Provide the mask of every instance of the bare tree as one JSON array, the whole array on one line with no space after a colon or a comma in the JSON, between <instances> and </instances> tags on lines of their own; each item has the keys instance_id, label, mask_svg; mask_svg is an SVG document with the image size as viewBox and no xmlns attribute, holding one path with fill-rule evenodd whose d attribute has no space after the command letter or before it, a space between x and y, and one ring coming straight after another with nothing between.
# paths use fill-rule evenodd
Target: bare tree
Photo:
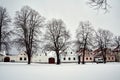
<instances>
[{"instance_id":1,"label":"bare tree","mask_svg":"<svg viewBox=\"0 0 120 80\"><path fill-rule=\"evenodd\" d=\"M9 44L10 36L10 31L8 26L11 21L11 20L6 9L7 8L4 8L0 6L0 51L5 50L8 52L9 47L10 48Z\"/></svg>"},{"instance_id":2,"label":"bare tree","mask_svg":"<svg viewBox=\"0 0 120 80\"><path fill-rule=\"evenodd\" d=\"M60 58L59 54L67 48L66 45L67 47L69 36L70 38L69 33L70 32L66 31L65 25L63 21L59 19L53 19L47 23L46 30L45 38L47 42L47 44L45 46L46 49L49 50L55 51L57 58L57 64L60 64Z\"/></svg>"},{"instance_id":3,"label":"bare tree","mask_svg":"<svg viewBox=\"0 0 120 80\"><path fill-rule=\"evenodd\" d=\"M14 32L15 31L14 33L16 34L16 39L13 40L15 41L13 42L18 43L19 47L23 49L24 48L28 57L28 64L32 63L31 62L31 58L33 53L35 53L39 46L40 39L39 38L41 32L40 29L43 25L44 19L38 12L34 10L27 6L23 6L21 10L16 12L15 23L15 28Z\"/></svg>"},{"instance_id":4,"label":"bare tree","mask_svg":"<svg viewBox=\"0 0 120 80\"><path fill-rule=\"evenodd\" d=\"M104 63L106 63L106 52L107 48L111 47L112 37L113 39L113 34L108 30L98 29L98 31L96 33L96 39L95 39L97 43L97 47L100 49L102 56L103 54Z\"/></svg>"},{"instance_id":5,"label":"bare tree","mask_svg":"<svg viewBox=\"0 0 120 80\"><path fill-rule=\"evenodd\" d=\"M79 26L77 30L77 35L76 36L77 40L76 44L77 42L76 46L77 44L77 48L79 52L82 48L83 49L82 52L83 50L82 57L82 64L86 63L84 62L85 52L86 49L89 49L92 44L93 40L93 36L94 30L91 25L89 21L84 21L86 22L80 22ZM78 64L80 64L80 55L78 55Z\"/></svg>"},{"instance_id":6,"label":"bare tree","mask_svg":"<svg viewBox=\"0 0 120 80\"><path fill-rule=\"evenodd\" d=\"M108 8L110 8L110 5L108 4L108 0L89 0L88 3L90 6L94 8L100 10L98 9L102 9L106 11L104 12L108 12Z\"/></svg>"},{"instance_id":7,"label":"bare tree","mask_svg":"<svg viewBox=\"0 0 120 80\"><path fill-rule=\"evenodd\" d=\"M115 36L114 41L115 41L114 44L116 47L120 49L120 36Z\"/></svg>"}]
</instances>

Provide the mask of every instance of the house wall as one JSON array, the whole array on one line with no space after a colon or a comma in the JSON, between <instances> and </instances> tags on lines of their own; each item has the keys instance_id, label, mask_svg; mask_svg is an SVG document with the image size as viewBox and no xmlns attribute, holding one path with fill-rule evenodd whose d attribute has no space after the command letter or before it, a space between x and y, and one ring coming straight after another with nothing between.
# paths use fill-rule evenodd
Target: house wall
<instances>
[{"instance_id":1,"label":"house wall","mask_svg":"<svg viewBox=\"0 0 120 80\"><path fill-rule=\"evenodd\" d=\"M61 56L60 58L61 62L66 63L68 62L69 63L75 62L73 63L78 62L78 57L73 55L74 56L68 56L70 55L66 56Z\"/></svg>"},{"instance_id":2,"label":"house wall","mask_svg":"<svg viewBox=\"0 0 120 80\"><path fill-rule=\"evenodd\" d=\"M32 58L32 62L38 62L47 63L48 61L48 57L46 56L33 56Z\"/></svg>"},{"instance_id":3,"label":"house wall","mask_svg":"<svg viewBox=\"0 0 120 80\"><path fill-rule=\"evenodd\" d=\"M77 52L74 52L71 48L67 48L69 49L65 51L61 54L60 53L60 57L61 63L77 63L78 61L78 57L76 53Z\"/></svg>"},{"instance_id":4,"label":"house wall","mask_svg":"<svg viewBox=\"0 0 120 80\"><path fill-rule=\"evenodd\" d=\"M0 62L4 62L3 61L4 56L1 56L0 54Z\"/></svg>"},{"instance_id":5,"label":"house wall","mask_svg":"<svg viewBox=\"0 0 120 80\"><path fill-rule=\"evenodd\" d=\"M93 62L94 60L94 58L90 51L86 50L85 52L84 61L87 62ZM83 59L83 55L82 57L83 53L84 52L79 53L81 54L80 60L82 63Z\"/></svg>"},{"instance_id":6,"label":"house wall","mask_svg":"<svg viewBox=\"0 0 120 80\"><path fill-rule=\"evenodd\" d=\"M119 62L119 53L118 52L114 52L115 56L115 61L118 62Z\"/></svg>"},{"instance_id":7,"label":"house wall","mask_svg":"<svg viewBox=\"0 0 120 80\"><path fill-rule=\"evenodd\" d=\"M49 62L49 58L51 58L51 57L55 59L55 62L57 62L57 60L55 56L52 56L46 55L42 53L43 54L36 54L32 56L32 62L39 63L48 63Z\"/></svg>"},{"instance_id":8,"label":"house wall","mask_svg":"<svg viewBox=\"0 0 120 80\"><path fill-rule=\"evenodd\" d=\"M85 56L84 59L85 62L93 62L94 61L94 57L90 56ZM82 59L83 57L80 58L80 59L82 63Z\"/></svg>"},{"instance_id":9,"label":"house wall","mask_svg":"<svg viewBox=\"0 0 120 80\"><path fill-rule=\"evenodd\" d=\"M111 55L107 55L109 56L106 56L106 61L109 62L115 62L115 56Z\"/></svg>"},{"instance_id":10,"label":"house wall","mask_svg":"<svg viewBox=\"0 0 120 80\"><path fill-rule=\"evenodd\" d=\"M118 60L120 63L120 51L118 54Z\"/></svg>"},{"instance_id":11,"label":"house wall","mask_svg":"<svg viewBox=\"0 0 120 80\"><path fill-rule=\"evenodd\" d=\"M107 54L106 57L106 62L115 62L115 55ZM102 56L96 56L102 58L104 57Z\"/></svg>"},{"instance_id":12,"label":"house wall","mask_svg":"<svg viewBox=\"0 0 120 80\"><path fill-rule=\"evenodd\" d=\"M16 58L15 62L27 62L28 60L27 54L24 52L21 53L17 55L16 54Z\"/></svg>"},{"instance_id":13,"label":"house wall","mask_svg":"<svg viewBox=\"0 0 120 80\"><path fill-rule=\"evenodd\" d=\"M16 60L16 56L6 56L10 58L10 62L15 62Z\"/></svg>"},{"instance_id":14,"label":"house wall","mask_svg":"<svg viewBox=\"0 0 120 80\"><path fill-rule=\"evenodd\" d=\"M4 61L5 51L0 51L0 62L3 62Z\"/></svg>"},{"instance_id":15,"label":"house wall","mask_svg":"<svg viewBox=\"0 0 120 80\"><path fill-rule=\"evenodd\" d=\"M4 58L7 57L9 57L10 58L10 62L23 62L27 63L28 62L28 58L26 53L24 52L19 53L18 55L12 56L14 55L10 56L11 55L4 56L0 56L0 61L4 62ZM55 64L57 61L56 56L51 56L43 54L42 55L40 54L36 55L33 55L31 59L31 62L35 62L39 63L37 62L42 63L48 63L49 62L49 58L54 58L55 60Z\"/></svg>"},{"instance_id":16,"label":"house wall","mask_svg":"<svg viewBox=\"0 0 120 80\"><path fill-rule=\"evenodd\" d=\"M0 55L0 61L4 62L4 60L7 56L8 57L10 58L10 62L27 62L28 58L27 60L27 55L25 53L21 53L17 55L9 55L3 56L1 57ZM20 60L20 58L21 58L21 59Z\"/></svg>"},{"instance_id":17,"label":"house wall","mask_svg":"<svg viewBox=\"0 0 120 80\"><path fill-rule=\"evenodd\" d=\"M60 55L60 59L62 63L77 63L78 61L78 57L75 52L73 52L69 51L69 52L66 53L68 54ZM32 59L31 57L31 62L44 63L48 63L49 62L49 58L52 58L50 57L55 58L55 64L57 61L57 59L55 55L54 56L52 55L53 56L49 55L43 54L39 54L37 55L33 55ZM10 61L13 62L11 61L20 62L27 62L28 61L27 54L25 52L21 52L21 53L15 56L7 56L9 55L6 56L1 56L0 54L0 61L4 61L4 58L6 57L10 57ZM86 62L93 62L94 60L93 54L92 56L89 52L90 51L86 51L85 57L84 60ZM114 62L115 60L115 55L112 55L108 54L110 55L106 55L106 61L109 62ZM80 60L82 63L82 56L81 54ZM119 62L120 60L120 53L118 54L119 58ZM49 54L49 53L50 52L46 53Z\"/></svg>"}]
</instances>

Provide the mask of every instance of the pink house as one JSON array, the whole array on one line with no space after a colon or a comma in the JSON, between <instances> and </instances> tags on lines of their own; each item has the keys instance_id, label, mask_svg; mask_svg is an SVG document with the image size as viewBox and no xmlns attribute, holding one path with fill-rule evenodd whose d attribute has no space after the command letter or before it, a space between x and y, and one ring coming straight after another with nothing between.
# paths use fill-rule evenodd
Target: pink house
<instances>
[{"instance_id":1,"label":"pink house","mask_svg":"<svg viewBox=\"0 0 120 80\"><path fill-rule=\"evenodd\" d=\"M93 62L94 61L94 57L92 53L92 50L90 50L86 49L85 52L84 61L87 62ZM83 55L83 49L82 49L76 53L78 54L82 57L80 57L80 61L82 61Z\"/></svg>"},{"instance_id":2,"label":"pink house","mask_svg":"<svg viewBox=\"0 0 120 80\"><path fill-rule=\"evenodd\" d=\"M99 49L94 50L94 51L86 49L85 51L85 55L84 60L86 62L94 62L95 60L95 58L103 58L101 50ZM106 52L106 62L115 62L115 58L116 60L115 55L111 49L107 49ZM83 49L82 49L76 53L78 54L82 57L80 57L80 61L82 62L83 54Z\"/></svg>"},{"instance_id":3,"label":"pink house","mask_svg":"<svg viewBox=\"0 0 120 80\"><path fill-rule=\"evenodd\" d=\"M115 55L111 49L107 48L106 53L106 62L115 62ZM102 53L103 52L99 49L97 49L93 51L93 54L94 58L99 58L97 57L103 58Z\"/></svg>"}]
</instances>

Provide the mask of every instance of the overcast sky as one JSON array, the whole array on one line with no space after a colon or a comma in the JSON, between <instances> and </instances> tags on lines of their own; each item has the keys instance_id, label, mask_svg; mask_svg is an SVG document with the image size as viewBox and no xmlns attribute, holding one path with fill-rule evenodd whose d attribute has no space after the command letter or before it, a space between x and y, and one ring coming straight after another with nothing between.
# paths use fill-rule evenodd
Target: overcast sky
<instances>
[{"instance_id":1,"label":"overcast sky","mask_svg":"<svg viewBox=\"0 0 120 80\"><path fill-rule=\"evenodd\" d=\"M108 0L110 5L111 5L110 12L106 14L104 14L104 11L100 10L99 12L95 10L94 10L87 5L87 1L89 0L0 0L0 5L7 8L8 11L11 17L13 18L15 14L15 11L19 10L25 5L27 5L39 12L40 14L46 18L46 20L49 20L53 18L62 19L65 23L67 27L68 30L70 30L72 36L74 37L74 34L77 28L80 21L84 21L89 20L91 22L95 29L101 28L110 30L112 32L116 35L120 35L120 0Z\"/></svg>"}]
</instances>

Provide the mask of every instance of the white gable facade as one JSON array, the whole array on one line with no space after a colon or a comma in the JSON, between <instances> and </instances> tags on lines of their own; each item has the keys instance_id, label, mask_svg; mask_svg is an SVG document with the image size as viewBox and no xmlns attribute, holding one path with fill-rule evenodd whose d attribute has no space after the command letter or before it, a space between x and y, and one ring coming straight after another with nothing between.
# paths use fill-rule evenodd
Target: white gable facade
<instances>
[{"instance_id":1,"label":"white gable facade","mask_svg":"<svg viewBox=\"0 0 120 80\"><path fill-rule=\"evenodd\" d=\"M16 57L15 63L16 62L27 62L28 60L27 54L23 51L24 52L19 53Z\"/></svg>"},{"instance_id":2,"label":"white gable facade","mask_svg":"<svg viewBox=\"0 0 120 80\"><path fill-rule=\"evenodd\" d=\"M60 56L61 62L64 63L77 63L78 61L78 57L75 51L70 48L69 48L63 52Z\"/></svg>"},{"instance_id":3,"label":"white gable facade","mask_svg":"<svg viewBox=\"0 0 120 80\"><path fill-rule=\"evenodd\" d=\"M49 58L54 58L56 64L56 59L55 52L53 51L45 51L47 52L36 53L38 54L33 54L32 58L32 62L37 63L49 63Z\"/></svg>"}]
</instances>

